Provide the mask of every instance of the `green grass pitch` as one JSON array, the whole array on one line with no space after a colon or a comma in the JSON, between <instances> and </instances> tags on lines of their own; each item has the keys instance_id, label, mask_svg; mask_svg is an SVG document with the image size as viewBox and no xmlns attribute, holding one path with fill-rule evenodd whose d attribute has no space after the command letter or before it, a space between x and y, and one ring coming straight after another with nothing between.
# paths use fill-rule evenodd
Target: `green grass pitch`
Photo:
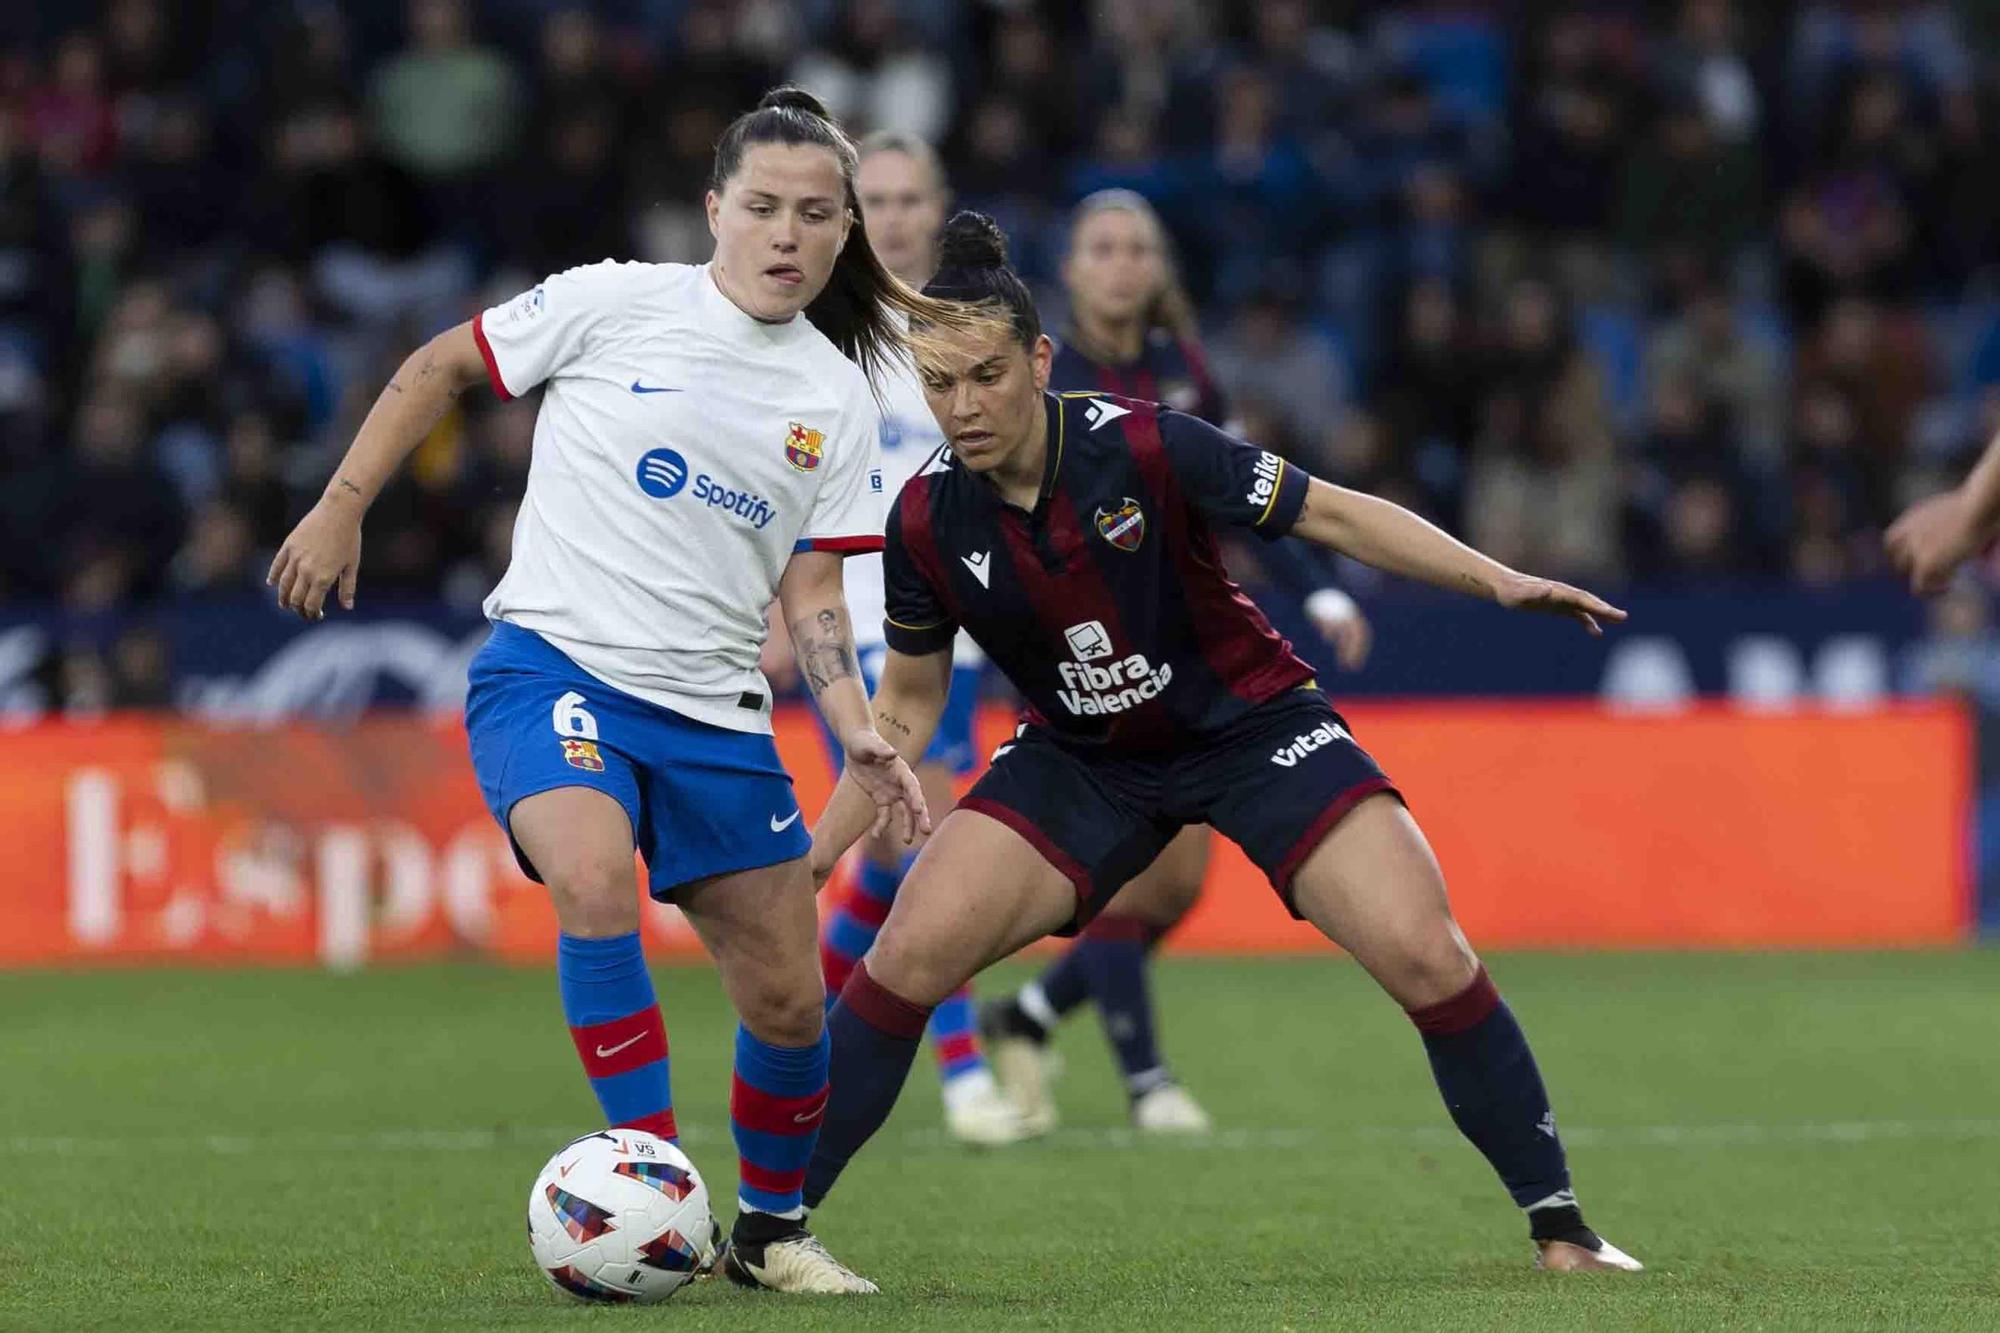
<instances>
[{"instance_id":1,"label":"green grass pitch","mask_svg":"<svg viewBox=\"0 0 2000 1333\"><path fill-rule=\"evenodd\" d=\"M552 975L471 965L380 970L343 977L281 971L0 975L0 1329L854 1329L1387 1327L1433 1329L2000 1328L2000 953L1965 954L1497 956L1492 970L1538 1046L1591 1220L1650 1265L1640 1277L1556 1278L1531 1271L1524 1228L1482 1161L1450 1129L1410 1027L1350 963L1328 960L1167 961L1157 975L1165 1037L1176 1067L1225 1128L1205 1143L1131 1142L1102 1037L1088 1015L1065 1032L1064 1130L1034 1146L977 1154L944 1143L928 1058L893 1120L850 1172L817 1221L833 1250L885 1288L882 1297L834 1304L703 1285L656 1309L579 1307L558 1296L529 1266L521 1219L528 1185L544 1158L595 1115L560 1023ZM660 970L688 1148L724 1197L735 1179L725 1115L730 1022L710 971Z\"/></svg>"}]
</instances>

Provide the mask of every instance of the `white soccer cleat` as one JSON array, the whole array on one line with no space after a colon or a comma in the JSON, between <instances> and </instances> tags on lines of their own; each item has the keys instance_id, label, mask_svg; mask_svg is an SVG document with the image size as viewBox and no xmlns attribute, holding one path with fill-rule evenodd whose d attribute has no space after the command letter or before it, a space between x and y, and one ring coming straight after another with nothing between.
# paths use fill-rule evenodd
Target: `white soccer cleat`
<instances>
[{"instance_id":1,"label":"white soccer cleat","mask_svg":"<svg viewBox=\"0 0 2000 1333\"><path fill-rule=\"evenodd\" d=\"M1053 1131L1060 1121L1050 1088L1051 1068L1045 1045L1023 1037L1007 1035L989 1036L985 1039L987 1059L1002 1087L1025 1137L1041 1136Z\"/></svg>"},{"instance_id":2,"label":"white soccer cleat","mask_svg":"<svg viewBox=\"0 0 2000 1333\"><path fill-rule=\"evenodd\" d=\"M1642 1272L1644 1267L1642 1263L1599 1237L1596 1249L1568 1241L1550 1240L1537 1242L1536 1268L1552 1272L1576 1272L1599 1271Z\"/></svg>"},{"instance_id":3,"label":"white soccer cleat","mask_svg":"<svg viewBox=\"0 0 2000 1333\"><path fill-rule=\"evenodd\" d=\"M828 1295L875 1294L879 1287L836 1261L817 1238L801 1226L795 1233L755 1246L727 1244L722 1261L723 1272L738 1285L788 1293Z\"/></svg>"},{"instance_id":4,"label":"white soccer cleat","mask_svg":"<svg viewBox=\"0 0 2000 1333\"><path fill-rule=\"evenodd\" d=\"M1131 1115L1135 1128L1144 1133L1171 1135L1196 1135L1210 1133L1213 1128L1212 1118L1180 1084L1166 1081L1132 1100Z\"/></svg>"},{"instance_id":5,"label":"white soccer cleat","mask_svg":"<svg viewBox=\"0 0 2000 1333\"><path fill-rule=\"evenodd\" d=\"M1003 1146L1020 1142L1030 1135L1014 1106L1003 1093L989 1068L977 1068L946 1081L942 1086L946 1128L951 1137L963 1143L978 1146Z\"/></svg>"}]
</instances>

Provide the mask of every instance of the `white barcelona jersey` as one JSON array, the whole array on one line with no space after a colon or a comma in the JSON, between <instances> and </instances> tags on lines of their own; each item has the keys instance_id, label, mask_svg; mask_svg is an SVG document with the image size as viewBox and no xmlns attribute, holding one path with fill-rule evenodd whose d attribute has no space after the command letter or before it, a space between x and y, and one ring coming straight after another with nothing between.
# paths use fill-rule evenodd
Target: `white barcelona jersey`
<instances>
[{"instance_id":1,"label":"white barcelona jersey","mask_svg":"<svg viewBox=\"0 0 2000 1333\"><path fill-rule=\"evenodd\" d=\"M882 470L887 495L893 500L908 480L919 472L945 440L928 403L915 368L907 355L897 356L876 383L883 405L879 428ZM858 645L865 649L883 650L886 597L882 557L872 554L849 559L844 568L845 592ZM983 651L963 632L955 640L953 658L956 666L975 666L984 661Z\"/></svg>"},{"instance_id":2,"label":"white barcelona jersey","mask_svg":"<svg viewBox=\"0 0 2000 1333\"><path fill-rule=\"evenodd\" d=\"M757 665L779 579L794 551L880 552L888 495L877 457L877 408L864 377L803 315L783 324L759 323L717 289L708 266L606 262L569 270L474 319L474 333L496 392L512 398L545 383L508 571L483 605L487 618L531 629L606 684L701 721L741 731L769 731L770 690Z\"/></svg>"}]
</instances>

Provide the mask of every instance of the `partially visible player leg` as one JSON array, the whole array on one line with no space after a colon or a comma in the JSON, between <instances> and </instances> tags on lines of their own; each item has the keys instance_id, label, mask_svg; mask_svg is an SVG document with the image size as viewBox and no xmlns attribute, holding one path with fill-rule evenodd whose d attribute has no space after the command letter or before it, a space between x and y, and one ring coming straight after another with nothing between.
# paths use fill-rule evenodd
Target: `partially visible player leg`
<instances>
[{"instance_id":1,"label":"partially visible player leg","mask_svg":"<svg viewBox=\"0 0 2000 1333\"><path fill-rule=\"evenodd\" d=\"M1030 1133L1009 1099L1002 1092L986 1059L969 986L939 1005L928 1026L938 1066L947 1132L962 1142L996 1147L1020 1141ZM888 834L865 842L862 866L848 894L828 917L820 942L829 1009L873 941L919 851ZM915 768L928 806L939 821L955 802L954 776L972 771L976 759L972 731L979 684L977 668L955 671L946 710L926 756ZM864 654L864 669L872 683L878 662ZM837 767L844 756L828 734L829 751Z\"/></svg>"},{"instance_id":2,"label":"partially visible player leg","mask_svg":"<svg viewBox=\"0 0 2000 1333\"><path fill-rule=\"evenodd\" d=\"M544 791L519 800L507 820L514 840L549 889L559 923L558 979L565 1016L574 1044L608 1123L676 1139L666 1033L640 942L632 822L621 802L601 790L577 785Z\"/></svg>"},{"instance_id":3,"label":"partially visible player leg","mask_svg":"<svg viewBox=\"0 0 2000 1333\"><path fill-rule=\"evenodd\" d=\"M862 1293L876 1289L833 1260L805 1228L801 1191L827 1102L828 1047L816 943L817 923L812 882L802 859L719 875L679 886L672 894L716 962L725 990L739 1015L730 1120L740 1159L739 1213L724 1262L730 1277L744 1284L793 1291Z\"/></svg>"},{"instance_id":4,"label":"partially visible player leg","mask_svg":"<svg viewBox=\"0 0 2000 1333\"><path fill-rule=\"evenodd\" d=\"M1209 830L1203 825L1184 829L1154 863L1121 890L1064 955L1015 995L987 1006L982 1016L997 1068L1026 1120L1035 1128L1052 1128L1057 1114L1048 1084L1051 1065L1045 1048L1057 1020L1072 1006L1072 995L1094 999L1126 1087L1136 1127L1150 1132L1204 1132L1213 1126L1208 1116L1169 1072L1157 1044L1155 1011L1148 984L1147 966L1156 945L1197 901L1207 865Z\"/></svg>"},{"instance_id":5,"label":"partially visible player leg","mask_svg":"<svg viewBox=\"0 0 2000 1333\"><path fill-rule=\"evenodd\" d=\"M1416 823L1393 794L1367 796L1333 826L1299 865L1286 888L1295 910L1353 955L1408 1013L1422 1037L1438 1087L1456 1124L1493 1166L1517 1204L1527 1212L1540 1266L1566 1270L1592 1268L1637 1271L1639 1264L1598 1237L1582 1220L1548 1097L1526 1037L1451 916L1443 876Z\"/></svg>"},{"instance_id":6,"label":"partially visible player leg","mask_svg":"<svg viewBox=\"0 0 2000 1333\"><path fill-rule=\"evenodd\" d=\"M821 1138L806 1179L806 1206L816 1208L853 1155L886 1120L906 1080L931 1011L982 968L1073 920L1078 907L1076 888L1019 833L987 815L961 808L947 816L919 857L869 955L856 966L827 1020L832 1035L834 1080Z\"/></svg>"}]
</instances>

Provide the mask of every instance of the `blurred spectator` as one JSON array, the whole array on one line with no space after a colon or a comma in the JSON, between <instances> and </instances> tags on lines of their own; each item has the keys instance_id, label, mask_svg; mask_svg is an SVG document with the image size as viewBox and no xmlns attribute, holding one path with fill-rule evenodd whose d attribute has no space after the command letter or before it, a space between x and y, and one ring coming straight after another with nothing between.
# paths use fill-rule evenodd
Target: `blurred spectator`
<instances>
[{"instance_id":1,"label":"blurred spectator","mask_svg":"<svg viewBox=\"0 0 2000 1333\"><path fill-rule=\"evenodd\" d=\"M78 30L63 38L52 61L50 79L30 93L25 107L29 136L45 165L62 176L95 175L110 164L117 140L116 111L105 85L101 47L93 35Z\"/></svg>"},{"instance_id":2,"label":"blurred spectator","mask_svg":"<svg viewBox=\"0 0 2000 1333\"><path fill-rule=\"evenodd\" d=\"M1811 321L1843 293L1860 292L1883 300L1906 296L1912 288L1915 227L1910 211L1916 157L1904 94L1895 78L1878 74L1855 85L1829 144L1782 206L1781 220L1788 302Z\"/></svg>"},{"instance_id":3,"label":"blurred spectator","mask_svg":"<svg viewBox=\"0 0 2000 1333\"><path fill-rule=\"evenodd\" d=\"M1706 407L1723 413L1722 427L1731 446L1763 467L1781 462L1785 406L1785 370L1772 346L1748 335L1728 292L1712 280L1699 285L1686 305L1657 329L1646 350L1646 378L1656 385L1668 380L1684 381Z\"/></svg>"},{"instance_id":4,"label":"blurred spectator","mask_svg":"<svg viewBox=\"0 0 2000 1333\"><path fill-rule=\"evenodd\" d=\"M1613 440L1599 372L1578 344L1555 291L1542 279L1520 279L1507 294L1498 332L1480 368L1479 433L1468 478L1466 523L1473 541L1502 560L1582 578L1613 575L1622 564L1617 541L1617 480L1612 454Z\"/></svg>"},{"instance_id":5,"label":"blurred spectator","mask_svg":"<svg viewBox=\"0 0 2000 1333\"><path fill-rule=\"evenodd\" d=\"M1594 16L1579 12L1553 18L1544 30L1518 115L1512 195L1514 216L1560 234L1601 231L1610 219L1621 163L1627 150L1631 72L1619 65Z\"/></svg>"},{"instance_id":6,"label":"blurred spectator","mask_svg":"<svg viewBox=\"0 0 2000 1333\"><path fill-rule=\"evenodd\" d=\"M371 79L369 94L372 133L393 162L425 179L458 180L494 167L511 143L521 99L511 64L497 50L475 45L463 0L410 0L407 11L410 46L384 62Z\"/></svg>"},{"instance_id":7,"label":"blurred spectator","mask_svg":"<svg viewBox=\"0 0 2000 1333\"><path fill-rule=\"evenodd\" d=\"M1685 99L1666 104L1638 149L1624 157L1618 225L1625 243L1648 258L1670 285L1684 284L1690 271L1700 266L1728 269L1754 234L1760 211L1757 169L1750 151L1720 138L1696 101Z\"/></svg>"},{"instance_id":8,"label":"blurred spectator","mask_svg":"<svg viewBox=\"0 0 2000 1333\"><path fill-rule=\"evenodd\" d=\"M791 80L816 92L832 114L856 131L890 130L910 134L929 141L939 139L947 128L952 89L949 67L939 54L920 45L891 0L850 0L836 11L839 15L828 41L803 53L791 70Z\"/></svg>"},{"instance_id":9,"label":"blurred spectator","mask_svg":"<svg viewBox=\"0 0 2000 1333\"><path fill-rule=\"evenodd\" d=\"M1293 304L1282 291L1266 290L1254 293L1242 303L1226 333L1212 343L1210 353L1215 375L1230 400L1257 400L1281 414L1286 432L1300 440L1318 440L1332 429L1350 392L1347 371L1327 339L1300 323ZM1302 463L1311 468L1312 459L1300 458Z\"/></svg>"},{"instance_id":10,"label":"blurred spectator","mask_svg":"<svg viewBox=\"0 0 2000 1333\"><path fill-rule=\"evenodd\" d=\"M1900 668L1899 689L1906 694L1955 697L1970 703L1985 722L2000 717L2000 634L1991 625L1991 609L1987 595L1973 580L1962 580L1931 605L1928 637L1908 649Z\"/></svg>"},{"instance_id":11,"label":"blurred spectator","mask_svg":"<svg viewBox=\"0 0 2000 1333\"><path fill-rule=\"evenodd\" d=\"M1742 50L1739 17L1734 0L1681 0L1672 35L1661 44L1656 62L1656 82L1668 102L1687 101L1698 107L1712 134L1726 145L1749 145L1760 124L1760 96L1751 68Z\"/></svg>"},{"instance_id":12,"label":"blurred spectator","mask_svg":"<svg viewBox=\"0 0 2000 1333\"><path fill-rule=\"evenodd\" d=\"M1923 326L1914 318L1891 311L1856 295L1835 304L1797 360L1801 380L1813 381L1843 394L1855 416L1859 447L1885 469L1901 461L1908 449L1916 409L1934 389L1935 375Z\"/></svg>"}]
</instances>

